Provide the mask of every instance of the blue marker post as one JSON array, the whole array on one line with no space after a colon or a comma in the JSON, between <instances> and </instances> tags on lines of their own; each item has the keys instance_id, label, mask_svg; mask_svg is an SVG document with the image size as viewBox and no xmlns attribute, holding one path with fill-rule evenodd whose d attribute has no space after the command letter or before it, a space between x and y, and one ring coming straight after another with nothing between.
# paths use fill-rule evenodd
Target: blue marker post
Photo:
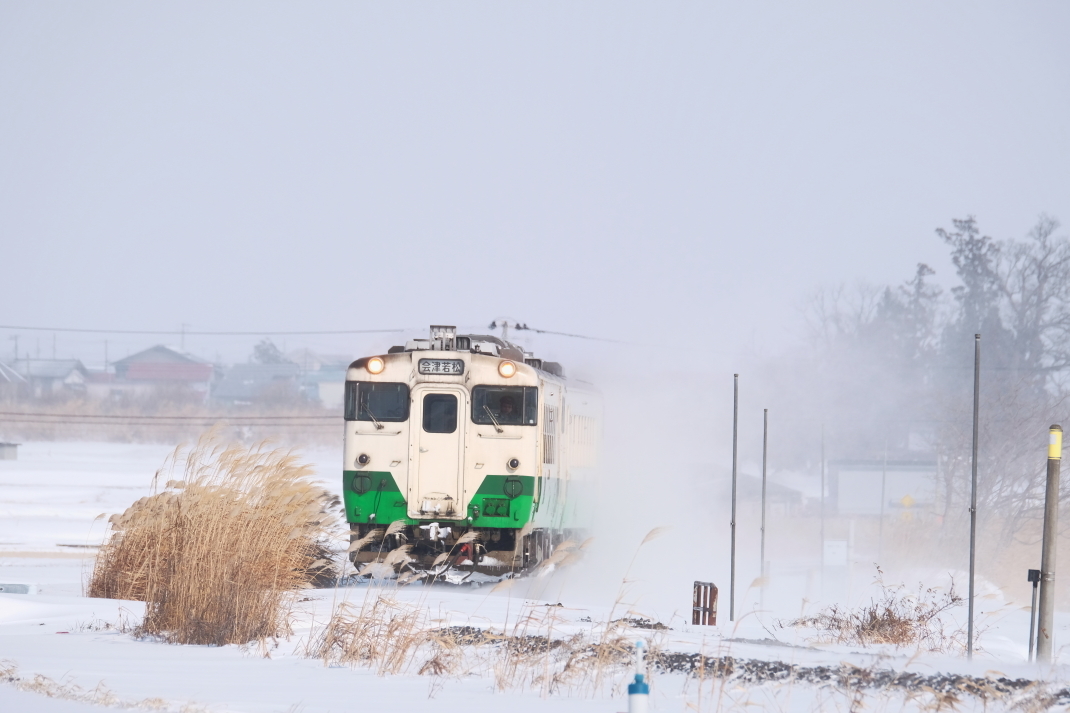
<instances>
[{"instance_id":1,"label":"blue marker post","mask_svg":"<svg viewBox=\"0 0 1070 713\"><path fill-rule=\"evenodd\" d=\"M647 713L648 706L649 687L645 680L644 643L641 639L636 644L636 654L634 682L628 685L628 713Z\"/></svg>"}]
</instances>

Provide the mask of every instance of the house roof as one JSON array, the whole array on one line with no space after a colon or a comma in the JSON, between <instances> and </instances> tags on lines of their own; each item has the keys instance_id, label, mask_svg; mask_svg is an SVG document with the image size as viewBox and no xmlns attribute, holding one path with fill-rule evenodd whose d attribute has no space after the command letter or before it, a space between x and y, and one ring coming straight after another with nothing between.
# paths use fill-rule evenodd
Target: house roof
<instances>
[{"instance_id":1,"label":"house roof","mask_svg":"<svg viewBox=\"0 0 1070 713\"><path fill-rule=\"evenodd\" d=\"M118 369L135 364L147 363L158 364L205 364L208 363L191 355L164 345L157 345L114 362L114 366Z\"/></svg>"},{"instance_id":2,"label":"house roof","mask_svg":"<svg viewBox=\"0 0 1070 713\"><path fill-rule=\"evenodd\" d=\"M121 380L138 381L205 382L212 378L213 366L205 361L163 345L158 345L114 362L116 377Z\"/></svg>"},{"instance_id":3,"label":"house roof","mask_svg":"<svg viewBox=\"0 0 1070 713\"><path fill-rule=\"evenodd\" d=\"M20 374L30 379L39 378L64 379L76 371L87 376L87 371L80 361L76 359L28 359L21 359L16 363L16 367Z\"/></svg>"}]
</instances>

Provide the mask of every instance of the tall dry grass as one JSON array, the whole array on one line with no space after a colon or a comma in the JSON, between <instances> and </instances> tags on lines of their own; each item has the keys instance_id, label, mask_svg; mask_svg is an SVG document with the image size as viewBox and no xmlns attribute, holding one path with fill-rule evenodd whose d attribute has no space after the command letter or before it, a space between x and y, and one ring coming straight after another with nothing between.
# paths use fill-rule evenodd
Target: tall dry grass
<instances>
[{"instance_id":1,"label":"tall dry grass","mask_svg":"<svg viewBox=\"0 0 1070 713\"><path fill-rule=\"evenodd\" d=\"M372 591L361 605L346 602L338 606L325 626L311 636L304 655L322 660L325 665L350 665L370 668L380 675L413 674L446 678L461 678L474 675L490 678L496 691L533 691L545 696L555 694L594 696L619 689L633 659L634 636L627 619L595 624L586 632L576 633L558 607L528 602L514 619L499 630L469 626L445 626L424 604L400 602L392 591Z\"/></svg>"},{"instance_id":2,"label":"tall dry grass","mask_svg":"<svg viewBox=\"0 0 1070 713\"><path fill-rule=\"evenodd\" d=\"M329 539L338 537L337 498L312 483L313 470L290 451L257 446L224 445L213 431L188 450L177 448L156 477L171 476L162 490L131 505L124 513L111 518L112 534L97 556L87 596L146 601L146 615L137 633L159 636L170 643L224 645L283 635L289 631L289 607L295 591L334 579L336 573L330 558Z\"/></svg>"}]
</instances>

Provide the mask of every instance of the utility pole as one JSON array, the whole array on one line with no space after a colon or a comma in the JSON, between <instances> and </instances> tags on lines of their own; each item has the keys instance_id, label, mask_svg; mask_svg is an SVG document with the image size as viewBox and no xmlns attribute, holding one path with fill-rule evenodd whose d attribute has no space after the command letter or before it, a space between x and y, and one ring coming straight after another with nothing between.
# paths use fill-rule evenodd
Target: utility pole
<instances>
[{"instance_id":1,"label":"utility pole","mask_svg":"<svg viewBox=\"0 0 1070 713\"><path fill-rule=\"evenodd\" d=\"M1049 448L1047 464L1047 475L1043 529L1041 576L1039 596L1039 629L1037 639L1037 660L1048 663L1052 662L1053 638L1053 620L1055 600L1055 590L1056 554L1062 446L1062 430L1060 425L1051 425L1049 433Z\"/></svg>"},{"instance_id":2,"label":"utility pole","mask_svg":"<svg viewBox=\"0 0 1070 713\"><path fill-rule=\"evenodd\" d=\"M764 595L766 571L765 549L766 533L767 476L767 455L768 433L768 409L763 409L763 442L762 465L762 508L761 519L760 572L762 580L760 590L760 608L764 608Z\"/></svg>"},{"instance_id":3,"label":"utility pole","mask_svg":"<svg viewBox=\"0 0 1070 713\"><path fill-rule=\"evenodd\" d=\"M886 437L882 471L880 513L878 540L878 561L883 564L883 534L885 514L886 484L888 450L887 439Z\"/></svg>"},{"instance_id":4,"label":"utility pole","mask_svg":"<svg viewBox=\"0 0 1070 713\"><path fill-rule=\"evenodd\" d=\"M978 433L979 407L979 392L980 346L981 334L975 334L975 354L974 377L972 452L971 493L970 510L969 586L968 599L968 629L967 652L968 660L972 660L974 639L975 564L976 544L977 487Z\"/></svg>"},{"instance_id":5,"label":"utility pole","mask_svg":"<svg viewBox=\"0 0 1070 713\"><path fill-rule=\"evenodd\" d=\"M731 560L730 569L730 621L734 621L735 583L736 577L736 521L737 487L738 441L738 374L734 374L733 438L732 443L732 477L731 500L731 518L730 522L731 534L730 556Z\"/></svg>"},{"instance_id":6,"label":"utility pole","mask_svg":"<svg viewBox=\"0 0 1070 713\"><path fill-rule=\"evenodd\" d=\"M823 581L825 562L825 511L826 467L825 444L825 426L823 422L821 425L821 482L820 505L821 564L822 568L822 587Z\"/></svg>"}]
</instances>

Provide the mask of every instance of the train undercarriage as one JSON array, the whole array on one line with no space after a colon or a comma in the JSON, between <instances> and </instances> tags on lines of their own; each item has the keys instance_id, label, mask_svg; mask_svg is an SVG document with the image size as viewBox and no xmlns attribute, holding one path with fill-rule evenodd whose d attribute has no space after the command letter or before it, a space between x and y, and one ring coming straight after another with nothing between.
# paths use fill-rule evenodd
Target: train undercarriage
<instances>
[{"instance_id":1,"label":"train undercarriage","mask_svg":"<svg viewBox=\"0 0 1070 713\"><path fill-rule=\"evenodd\" d=\"M456 584L468 582L487 583L553 569L570 564L581 556L583 545L577 533L569 530L454 527L450 524L430 523L414 526L398 522L386 527L368 524L351 524L349 559L357 569L357 576L376 579L396 579L400 583L443 581Z\"/></svg>"}]
</instances>

